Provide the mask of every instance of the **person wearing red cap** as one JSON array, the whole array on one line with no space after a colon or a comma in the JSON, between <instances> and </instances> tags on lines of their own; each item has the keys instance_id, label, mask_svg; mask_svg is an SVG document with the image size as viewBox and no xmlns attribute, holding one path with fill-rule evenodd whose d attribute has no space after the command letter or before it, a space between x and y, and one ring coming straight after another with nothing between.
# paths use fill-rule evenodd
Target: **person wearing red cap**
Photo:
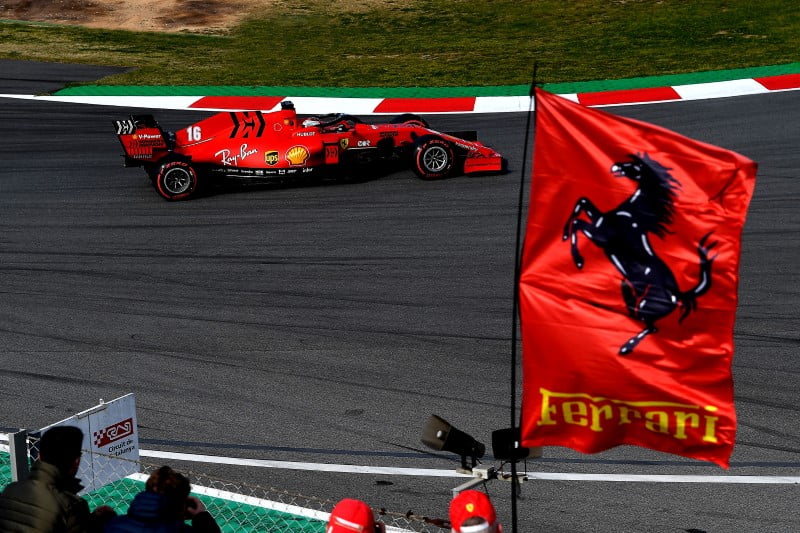
<instances>
[{"instance_id":1,"label":"person wearing red cap","mask_svg":"<svg viewBox=\"0 0 800 533\"><path fill-rule=\"evenodd\" d=\"M466 490L459 493L451 502L449 511L452 533L502 533L502 526L497 522L496 511L488 496L482 492L474 490Z\"/></svg>"},{"instance_id":2,"label":"person wearing red cap","mask_svg":"<svg viewBox=\"0 0 800 533\"><path fill-rule=\"evenodd\" d=\"M365 503L361 501L353 499L343 499L336 505L331 513L325 533L385 533L384 523L375 521L372 509Z\"/></svg>"}]
</instances>

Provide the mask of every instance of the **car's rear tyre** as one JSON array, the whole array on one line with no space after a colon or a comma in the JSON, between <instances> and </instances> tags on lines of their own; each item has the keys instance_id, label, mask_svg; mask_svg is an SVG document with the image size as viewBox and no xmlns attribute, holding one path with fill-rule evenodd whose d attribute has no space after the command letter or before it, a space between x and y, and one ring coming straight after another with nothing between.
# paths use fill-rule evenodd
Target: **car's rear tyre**
<instances>
[{"instance_id":1,"label":"car's rear tyre","mask_svg":"<svg viewBox=\"0 0 800 533\"><path fill-rule=\"evenodd\" d=\"M428 124L424 119L419 116L415 114L409 113L405 113L393 118L390 123L393 124L405 124L419 126L426 128L430 128Z\"/></svg>"},{"instance_id":2,"label":"car's rear tyre","mask_svg":"<svg viewBox=\"0 0 800 533\"><path fill-rule=\"evenodd\" d=\"M455 153L452 145L440 137L431 135L421 137L415 141L412 157L412 169L419 178L426 180L431 180L447 178L453 175L456 167L455 162Z\"/></svg>"},{"instance_id":3,"label":"car's rear tyre","mask_svg":"<svg viewBox=\"0 0 800 533\"><path fill-rule=\"evenodd\" d=\"M159 194L165 199L171 201L186 199L196 191L198 183L197 174L194 168L188 163L184 161L175 160L166 162L159 167L155 177L156 188Z\"/></svg>"}]
</instances>

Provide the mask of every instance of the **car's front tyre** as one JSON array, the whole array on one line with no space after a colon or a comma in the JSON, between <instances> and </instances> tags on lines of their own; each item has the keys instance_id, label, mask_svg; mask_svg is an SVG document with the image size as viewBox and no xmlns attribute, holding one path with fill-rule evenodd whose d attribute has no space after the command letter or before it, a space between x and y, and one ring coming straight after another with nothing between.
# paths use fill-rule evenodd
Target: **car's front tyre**
<instances>
[{"instance_id":1,"label":"car's front tyre","mask_svg":"<svg viewBox=\"0 0 800 533\"><path fill-rule=\"evenodd\" d=\"M159 166L155 178L156 189L161 196L168 201L172 201L185 199L192 195L197 189L198 181L196 170L187 162L178 160L175 160L166 162Z\"/></svg>"},{"instance_id":2,"label":"car's front tyre","mask_svg":"<svg viewBox=\"0 0 800 533\"><path fill-rule=\"evenodd\" d=\"M452 176L456 170L455 159L455 153L452 145L447 141L437 136L431 135L418 138L415 143L412 155L412 168L416 175L422 179L427 180L443 179Z\"/></svg>"}]
</instances>

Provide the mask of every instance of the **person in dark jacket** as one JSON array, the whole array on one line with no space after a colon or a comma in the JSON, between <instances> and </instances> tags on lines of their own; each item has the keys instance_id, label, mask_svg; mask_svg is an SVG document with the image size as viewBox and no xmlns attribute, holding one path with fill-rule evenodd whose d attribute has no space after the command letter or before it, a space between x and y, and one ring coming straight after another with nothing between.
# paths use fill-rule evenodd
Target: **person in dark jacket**
<instances>
[{"instance_id":1,"label":"person in dark jacket","mask_svg":"<svg viewBox=\"0 0 800 533\"><path fill-rule=\"evenodd\" d=\"M75 426L56 426L45 432L39 442L39 460L33 464L29 478L9 484L0 496L0 530L4 533L83 533L99 530L99 518L113 512L109 507L103 506L97 509L95 514L90 513L87 501L76 495L83 487L75 476L80 463L83 432Z\"/></svg>"},{"instance_id":2,"label":"person in dark jacket","mask_svg":"<svg viewBox=\"0 0 800 533\"><path fill-rule=\"evenodd\" d=\"M190 483L186 477L167 466L163 466L151 474L146 483L145 490L136 495L131 503L127 514L112 518L103 529L103 533L220 533L219 526L200 500L190 495ZM186 524L185 520L191 520L191 525Z\"/></svg>"}]
</instances>

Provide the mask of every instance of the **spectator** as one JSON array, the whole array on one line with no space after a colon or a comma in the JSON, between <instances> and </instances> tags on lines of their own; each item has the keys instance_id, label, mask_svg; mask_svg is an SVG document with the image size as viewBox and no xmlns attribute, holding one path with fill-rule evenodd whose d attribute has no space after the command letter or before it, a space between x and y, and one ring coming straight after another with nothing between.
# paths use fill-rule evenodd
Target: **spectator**
<instances>
[{"instance_id":1,"label":"spectator","mask_svg":"<svg viewBox=\"0 0 800 533\"><path fill-rule=\"evenodd\" d=\"M375 521L372 509L365 503L361 501L352 499L343 499L336 505L331 513L325 533L385 533L385 527L383 522Z\"/></svg>"},{"instance_id":2,"label":"spectator","mask_svg":"<svg viewBox=\"0 0 800 533\"><path fill-rule=\"evenodd\" d=\"M451 502L449 511L452 533L502 533L502 527L497 521L496 512L489 498L485 493L474 490L466 490L459 493Z\"/></svg>"},{"instance_id":3,"label":"spectator","mask_svg":"<svg viewBox=\"0 0 800 533\"><path fill-rule=\"evenodd\" d=\"M220 529L216 522L199 499L190 495L190 484L188 479L168 466L163 466L150 475L145 486L145 490L136 495L131 503L127 514L112 518L104 529L104 533L131 533L135 532L170 533L220 533ZM186 525L185 520L191 520L191 525Z\"/></svg>"},{"instance_id":4,"label":"spectator","mask_svg":"<svg viewBox=\"0 0 800 533\"><path fill-rule=\"evenodd\" d=\"M76 494L83 488L76 476L80 462L83 433L79 428L72 426L56 426L45 432L39 442L39 460L34 463L29 478L9 484L0 496L0 531L8 533L83 533L101 530L101 519L115 513L108 507L103 505L90 514L88 503Z\"/></svg>"}]
</instances>

